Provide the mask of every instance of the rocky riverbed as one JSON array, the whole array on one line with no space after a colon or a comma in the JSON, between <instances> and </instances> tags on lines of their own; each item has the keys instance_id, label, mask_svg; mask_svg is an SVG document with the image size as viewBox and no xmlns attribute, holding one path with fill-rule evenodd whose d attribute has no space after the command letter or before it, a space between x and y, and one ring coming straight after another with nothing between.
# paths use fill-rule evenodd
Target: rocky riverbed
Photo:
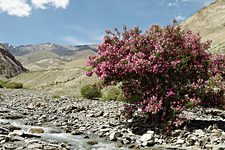
<instances>
[{"instance_id":1,"label":"rocky riverbed","mask_svg":"<svg viewBox=\"0 0 225 150\"><path fill-rule=\"evenodd\" d=\"M48 150L61 149L104 149L108 150L127 149L225 149L225 112L217 109L207 109L197 108L184 112L189 116L191 120L184 128L173 131L170 136L167 136L148 129L148 125L141 122L135 122L131 119L126 122L121 115L123 108L123 102L92 100L86 100L69 97L65 97L55 98L47 92L23 90L18 90L0 89L0 149L44 149ZM130 126L130 124L141 124L139 129Z\"/></svg>"}]
</instances>

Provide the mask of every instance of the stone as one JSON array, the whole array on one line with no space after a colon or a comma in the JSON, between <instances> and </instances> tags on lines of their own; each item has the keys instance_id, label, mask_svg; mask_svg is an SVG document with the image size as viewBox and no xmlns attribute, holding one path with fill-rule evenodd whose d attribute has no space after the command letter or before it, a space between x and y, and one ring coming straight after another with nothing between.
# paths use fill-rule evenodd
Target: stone
<instances>
[{"instance_id":1,"label":"stone","mask_svg":"<svg viewBox=\"0 0 225 150\"><path fill-rule=\"evenodd\" d=\"M17 136L23 136L24 132L21 130L14 130L14 131L9 133L8 135L11 136L19 135Z\"/></svg>"},{"instance_id":2,"label":"stone","mask_svg":"<svg viewBox=\"0 0 225 150\"><path fill-rule=\"evenodd\" d=\"M121 136L121 132L115 131L116 132L112 132L109 136L109 139L112 141L117 140L118 137Z\"/></svg>"},{"instance_id":3,"label":"stone","mask_svg":"<svg viewBox=\"0 0 225 150\"><path fill-rule=\"evenodd\" d=\"M30 128L28 132L34 134L39 134L44 133L44 129L40 128Z\"/></svg>"},{"instance_id":4,"label":"stone","mask_svg":"<svg viewBox=\"0 0 225 150\"><path fill-rule=\"evenodd\" d=\"M100 132L108 132L112 129L110 128L106 128L104 129L100 129Z\"/></svg>"},{"instance_id":5,"label":"stone","mask_svg":"<svg viewBox=\"0 0 225 150\"><path fill-rule=\"evenodd\" d=\"M213 129L212 132L213 134L211 135L218 137L220 137L222 135L222 131L221 131L217 129Z\"/></svg>"},{"instance_id":6,"label":"stone","mask_svg":"<svg viewBox=\"0 0 225 150\"><path fill-rule=\"evenodd\" d=\"M130 144L130 140L128 138L124 138L122 141L123 144Z\"/></svg>"},{"instance_id":7,"label":"stone","mask_svg":"<svg viewBox=\"0 0 225 150\"><path fill-rule=\"evenodd\" d=\"M205 134L203 130L199 129L197 130L195 130L195 132L193 134L199 137L203 137Z\"/></svg>"},{"instance_id":8,"label":"stone","mask_svg":"<svg viewBox=\"0 0 225 150\"><path fill-rule=\"evenodd\" d=\"M151 140L147 141L142 142L142 144L140 145L145 146L153 146L155 144L154 140Z\"/></svg>"},{"instance_id":9,"label":"stone","mask_svg":"<svg viewBox=\"0 0 225 150\"><path fill-rule=\"evenodd\" d=\"M13 139L10 140L15 141L24 141L26 139L20 136L17 136L17 135L11 138Z\"/></svg>"},{"instance_id":10,"label":"stone","mask_svg":"<svg viewBox=\"0 0 225 150\"><path fill-rule=\"evenodd\" d=\"M205 149L209 150L213 150L213 146L208 144L206 144L205 147Z\"/></svg>"},{"instance_id":11,"label":"stone","mask_svg":"<svg viewBox=\"0 0 225 150\"><path fill-rule=\"evenodd\" d=\"M162 139L155 138L155 143L160 144L160 145L163 144L164 140Z\"/></svg>"},{"instance_id":12,"label":"stone","mask_svg":"<svg viewBox=\"0 0 225 150\"><path fill-rule=\"evenodd\" d=\"M145 142L146 141L153 140L154 136L154 131L148 131L147 133L142 135L140 139L140 141Z\"/></svg>"},{"instance_id":13,"label":"stone","mask_svg":"<svg viewBox=\"0 0 225 150\"><path fill-rule=\"evenodd\" d=\"M32 103L31 103L26 107L29 109L35 109L35 105Z\"/></svg>"},{"instance_id":14,"label":"stone","mask_svg":"<svg viewBox=\"0 0 225 150\"><path fill-rule=\"evenodd\" d=\"M43 145L38 143L34 143L29 145L27 145L29 146L26 148L31 149L43 148Z\"/></svg>"},{"instance_id":15,"label":"stone","mask_svg":"<svg viewBox=\"0 0 225 150\"><path fill-rule=\"evenodd\" d=\"M175 137L179 136L181 134L182 130L176 130L172 132L172 136Z\"/></svg>"},{"instance_id":16,"label":"stone","mask_svg":"<svg viewBox=\"0 0 225 150\"><path fill-rule=\"evenodd\" d=\"M191 135L190 134L186 140L187 147L188 146L193 146L196 140L197 140L196 137L197 136Z\"/></svg>"},{"instance_id":17,"label":"stone","mask_svg":"<svg viewBox=\"0 0 225 150\"><path fill-rule=\"evenodd\" d=\"M73 135L80 135L84 132L82 132L78 130L75 130L70 133Z\"/></svg>"},{"instance_id":18,"label":"stone","mask_svg":"<svg viewBox=\"0 0 225 150\"><path fill-rule=\"evenodd\" d=\"M94 114L92 113L91 114L87 114L86 117L90 118L88 117L94 117Z\"/></svg>"},{"instance_id":19,"label":"stone","mask_svg":"<svg viewBox=\"0 0 225 150\"><path fill-rule=\"evenodd\" d=\"M181 139L178 139L176 143L176 144L181 145L185 143L185 140Z\"/></svg>"},{"instance_id":20,"label":"stone","mask_svg":"<svg viewBox=\"0 0 225 150\"><path fill-rule=\"evenodd\" d=\"M12 143L6 143L2 146L4 146L4 148L9 149L16 149L17 145Z\"/></svg>"},{"instance_id":21,"label":"stone","mask_svg":"<svg viewBox=\"0 0 225 150\"><path fill-rule=\"evenodd\" d=\"M221 137L224 141L225 139L225 132L222 132L221 135Z\"/></svg>"},{"instance_id":22,"label":"stone","mask_svg":"<svg viewBox=\"0 0 225 150\"><path fill-rule=\"evenodd\" d=\"M86 142L88 143L86 144L91 145L95 145L99 143L95 140L91 140Z\"/></svg>"},{"instance_id":23,"label":"stone","mask_svg":"<svg viewBox=\"0 0 225 150\"><path fill-rule=\"evenodd\" d=\"M0 127L0 133L3 134L8 134L6 133L10 132L10 130L6 128L2 127Z\"/></svg>"},{"instance_id":24,"label":"stone","mask_svg":"<svg viewBox=\"0 0 225 150\"><path fill-rule=\"evenodd\" d=\"M99 117L103 115L105 113L102 111L100 111L96 113L95 112L94 117Z\"/></svg>"},{"instance_id":25,"label":"stone","mask_svg":"<svg viewBox=\"0 0 225 150\"><path fill-rule=\"evenodd\" d=\"M209 138L208 137L204 137L200 139L199 138L200 146L205 146L207 143Z\"/></svg>"},{"instance_id":26,"label":"stone","mask_svg":"<svg viewBox=\"0 0 225 150\"><path fill-rule=\"evenodd\" d=\"M147 146L148 144L148 142L146 141L144 141L140 144L143 146Z\"/></svg>"}]
</instances>

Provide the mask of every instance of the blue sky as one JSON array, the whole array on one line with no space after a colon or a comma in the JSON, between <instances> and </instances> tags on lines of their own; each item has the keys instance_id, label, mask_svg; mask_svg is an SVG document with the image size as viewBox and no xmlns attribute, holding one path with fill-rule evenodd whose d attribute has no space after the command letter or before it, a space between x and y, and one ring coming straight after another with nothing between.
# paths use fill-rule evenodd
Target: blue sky
<instances>
[{"instance_id":1,"label":"blue sky","mask_svg":"<svg viewBox=\"0 0 225 150\"><path fill-rule=\"evenodd\" d=\"M7 42L11 44L18 45L33 44L49 42L60 44L80 45L81 44L93 44L100 43L106 29L113 29L115 26L121 29L124 24L130 27L128 28L138 26L144 30L153 24L159 24L163 26L166 25L171 24L173 18L177 18L178 22L187 18L193 14L198 10L214 1L212 0L0 0L0 42Z\"/></svg>"}]
</instances>

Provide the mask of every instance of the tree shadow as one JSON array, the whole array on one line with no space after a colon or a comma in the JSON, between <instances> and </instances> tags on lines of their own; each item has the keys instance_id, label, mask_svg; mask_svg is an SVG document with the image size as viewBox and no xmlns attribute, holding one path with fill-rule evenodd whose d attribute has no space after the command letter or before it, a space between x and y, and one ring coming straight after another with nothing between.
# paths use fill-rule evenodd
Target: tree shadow
<instances>
[{"instance_id":1,"label":"tree shadow","mask_svg":"<svg viewBox=\"0 0 225 150\"><path fill-rule=\"evenodd\" d=\"M163 131L161 127L160 129L159 126L155 124L154 124L148 119L144 117L135 117L132 122L127 122L125 127L131 129L132 132L137 135L141 135L145 134L148 130L152 130L156 132L156 133L160 133ZM186 126L188 130L192 132L193 130L200 129L206 129L210 126L216 126L216 128L220 129L224 131L225 131L225 121L219 120L187 120L183 125L179 127L179 129L183 129L184 126Z\"/></svg>"},{"instance_id":2,"label":"tree shadow","mask_svg":"<svg viewBox=\"0 0 225 150\"><path fill-rule=\"evenodd\" d=\"M188 130L192 131L196 129L205 129L209 127L210 126L215 126L220 129L224 131L225 131L225 121L219 120L218 121L214 120L192 120L188 121L184 124L187 126Z\"/></svg>"}]
</instances>

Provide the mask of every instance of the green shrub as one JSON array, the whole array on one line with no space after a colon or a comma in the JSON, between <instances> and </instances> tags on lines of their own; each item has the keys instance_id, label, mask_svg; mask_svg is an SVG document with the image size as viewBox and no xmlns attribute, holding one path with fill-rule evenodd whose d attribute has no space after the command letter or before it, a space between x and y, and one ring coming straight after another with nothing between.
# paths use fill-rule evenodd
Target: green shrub
<instances>
[{"instance_id":1,"label":"green shrub","mask_svg":"<svg viewBox=\"0 0 225 150\"><path fill-rule=\"evenodd\" d=\"M21 83L11 82L7 82L4 86L4 87L12 89L18 89L23 88L23 84Z\"/></svg>"},{"instance_id":2,"label":"green shrub","mask_svg":"<svg viewBox=\"0 0 225 150\"><path fill-rule=\"evenodd\" d=\"M80 91L82 96L82 97L90 99L95 98L101 97L101 90L98 86L89 84L84 86L83 86Z\"/></svg>"},{"instance_id":3,"label":"green shrub","mask_svg":"<svg viewBox=\"0 0 225 150\"><path fill-rule=\"evenodd\" d=\"M110 87L104 92L103 97L104 100L112 100L125 101L125 99L123 95L122 91L119 87L113 86Z\"/></svg>"},{"instance_id":4,"label":"green shrub","mask_svg":"<svg viewBox=\"0 0 225 150\"><path fill-rule=\"evenodd\" d=\"M62 97L58 95L52 95L52 99L58 99Z\"/></svg>"},{"instance_id":5,"label":"green shrub","mask_svg":"<svg viewBox=\"0 0 225 150\"><path fill-rule=\"evenodd\" d=\"M6 87L5 86L7 83L7 81L0 80L0 88Z\"/></svg>"}]
</instances>

